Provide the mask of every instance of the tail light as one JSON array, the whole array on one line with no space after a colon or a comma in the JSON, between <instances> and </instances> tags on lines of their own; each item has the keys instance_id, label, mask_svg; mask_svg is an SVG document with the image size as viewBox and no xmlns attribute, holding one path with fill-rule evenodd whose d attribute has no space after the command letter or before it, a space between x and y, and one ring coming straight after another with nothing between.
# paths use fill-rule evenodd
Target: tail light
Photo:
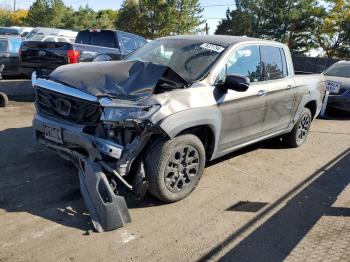
<instances>
[{"instance_id":1,"label":"tail light","mask_svg":"<svg viewBox=\"0 0 350 262\"><path fill-rule=\"evenodd\" d=\"M21 61L22 54L22 50L20 48L19 50L19 60Z\"/></svg>"},{"instance_id":2,"label":"tail light","mask_svg":"<svg viewBox=\"0 0 350 262\"><path fill-rule=\"evenodd\" d=\"M71 64L77 63L79 62L80 52L81 51L75 50L68 50L67 53L68 59L68 63Z\"/></svg>"}]
</instances>

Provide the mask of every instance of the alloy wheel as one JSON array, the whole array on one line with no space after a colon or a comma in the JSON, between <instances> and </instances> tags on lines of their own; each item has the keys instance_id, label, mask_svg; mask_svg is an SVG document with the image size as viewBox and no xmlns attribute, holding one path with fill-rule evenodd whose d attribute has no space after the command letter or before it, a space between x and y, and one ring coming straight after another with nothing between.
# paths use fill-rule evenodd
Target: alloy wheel
<instances>
[{"instance_id":1,"label":"alloy wheel","mask_svg":"<svg viewBox=\"0 0 350 262\"><path fill-rule=\"evenodd\" d=\"M297 137L297 142L299 143L303 143L305 140L308 134L310 126L311 120L309 115L305 114L302 118L299 124L296 135Z\"/></svg>"},{"instance_id":2,"label":"alloy wheel","mask_svg":"<svg viewBox=\"0 0 350 262\"><path fill-rule=\"evenodd\" d=\"M176 148L170 157L166 166L164 180L165 178L165 184L168 190L174 193L178 193L185 189L189 187L193 187L197 184L198 180L198 176L200 165L200 159L198 151L196 148L190 145L186 145L179 148Z\"/></svg>"}]
</instances>

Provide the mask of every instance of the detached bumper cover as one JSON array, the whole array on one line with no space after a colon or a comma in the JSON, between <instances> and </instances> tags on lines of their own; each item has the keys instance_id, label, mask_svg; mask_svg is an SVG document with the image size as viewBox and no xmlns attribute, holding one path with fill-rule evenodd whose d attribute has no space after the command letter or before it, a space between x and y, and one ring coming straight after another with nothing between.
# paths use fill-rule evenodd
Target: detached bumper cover
<instances>
[{"instance_id":1,"label":"detached bumper cover","mask_svg":"<svg viewBox=\"0 0 350 262\"><path fill-rule=\"evenodd\" d=\"M100 232L113 230L121 227L125 224L131 222L131 218L124 198L113 193L105 174L102 171L99 164L93 162L87 159L84 159L80 161L84 169L79 171L80 189L82 195L86 206L90 214L90 216L96 230Z\"/></svg>"},{"instance_id":2,"label":"detached bumper cover","mask_svg":"<svg viewBox=\"0 0 350 262\"><path fill-rule=\"evenodd\" d=\"M103 171L99 162L102 159L100 150L105 150L112 154L111 156L116 158L121 156L124 147L105 140L96 138L92 136L82 133L82 127L78 126L66 125L60 122L41 117L40 115L36 115L33 121L33 125L36 131L36 138L39 142L61 154L65 158L73 161L79 171L80 190L94 226L97 231L100 232L113 230L121 227L125 224L131 222L131 218L124 198L115 194L112 189L109 183L106 175ZM42 133L44 132L43 128L44 124L50 124L58 127L62 129L63 145L52 142L43 138ZM88 156L81 154L74 150L70 149L67 145L72 145L77 146L83 149L87 152Z\"/></svg>"}]
</instances>

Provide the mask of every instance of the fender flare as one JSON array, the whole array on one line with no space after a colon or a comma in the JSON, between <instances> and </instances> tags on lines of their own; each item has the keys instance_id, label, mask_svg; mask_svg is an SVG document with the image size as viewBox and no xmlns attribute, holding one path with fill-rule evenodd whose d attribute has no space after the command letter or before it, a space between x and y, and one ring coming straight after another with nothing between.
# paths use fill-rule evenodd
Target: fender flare
<instances>
[{"instance_id":1,"label":"fender flare","mask_svg":"<svg viewBox=\"0 0 350 262\"><path fill-rule=\"evenodd\" d=\"M221 132L221 118L222 118L220 110L216 107L212 106L213 107L200 108L192 109L179 112L173 114L167 117L159 122L159 126L171 139L177 136L178 134L187 129L198 126L208 126L212 131L214 135L214 141L215 141L213 154L212 155L212 159L216 154L217 149Z\"/></svg>"}]
</instances>

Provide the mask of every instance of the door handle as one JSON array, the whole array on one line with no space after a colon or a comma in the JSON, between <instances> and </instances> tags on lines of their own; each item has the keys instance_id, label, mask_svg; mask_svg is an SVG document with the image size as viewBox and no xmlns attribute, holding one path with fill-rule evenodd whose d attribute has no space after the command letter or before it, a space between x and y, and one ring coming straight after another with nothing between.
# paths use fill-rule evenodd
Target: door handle
<instances>
[{"instance_id":1,"label":"door handle","mask_svg":"<svg viewBox=\"0 0 350 262\"><path fill-rule=\"evenodd\" d=\"M286 89L288 90L292 89L292 85L288 85Z\"/></svg>"},{"instance_id":2,"label":"door handle","mask_svg":"<svg viewBox=\"0 0 350 262\"><path fill-rule=\"evenodd\" d=\"M258 91L257 95L258 97L262 97L266 95L268 93L264 90L259 90L261 91Z\"/></svg>"}]
</instances>

